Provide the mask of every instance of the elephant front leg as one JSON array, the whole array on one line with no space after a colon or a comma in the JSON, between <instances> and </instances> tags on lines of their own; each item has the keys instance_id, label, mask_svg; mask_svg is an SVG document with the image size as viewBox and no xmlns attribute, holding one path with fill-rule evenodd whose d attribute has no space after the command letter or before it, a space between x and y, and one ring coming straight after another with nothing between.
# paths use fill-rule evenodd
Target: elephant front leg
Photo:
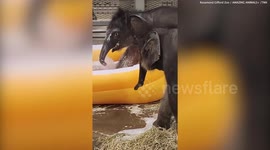
<instances>
[{"instance_id":1,"label":"elephant front leg","mask_svg":"<svg viewBox=\"0 0 270 150\"><path fill-rule=\"evenodd\" d=\"M147 70L142 67L140 63L139 75L139 79L138 82L134 88L134 90L136 90L140 87L143 86L145 79L145 75L146 77Z\"/></svg>"},{"instance_id":2,"label":"elephant front leg","mask_svg":"<svg viewBox=\"0 0 270 150\"><path fill-rule=\"evenodd\" d=\"M172 111L171 110L168 97L168 92L166 92L164 97L161 101L161 104L159 110L157 119L153 124L154 126L163 128L168 129L170 128L171 124Z\"/></svg>"}]
</instances>

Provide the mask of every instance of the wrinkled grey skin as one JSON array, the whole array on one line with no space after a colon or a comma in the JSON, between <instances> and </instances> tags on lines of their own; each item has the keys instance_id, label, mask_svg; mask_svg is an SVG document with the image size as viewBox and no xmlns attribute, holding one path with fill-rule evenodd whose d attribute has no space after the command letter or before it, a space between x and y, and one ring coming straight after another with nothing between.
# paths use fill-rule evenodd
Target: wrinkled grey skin
<instances>
[{"instance_id":1,"label":"wrinkled grey skin","mask_svg":"<svg viewBox=\"0 0 270 150\"><path fill-rule=\"evenodd\" d=\"M140 12L133 12L125 10L120 9L116 12L112 18L112 19L107 28L106 36L103 44L99 58L100 63L104 65L106 65L105 58L111 48L113 52L118 50L124 47L132 45L136 45L136 43L134 43L134 31L135 29L137 33L140 32L140 34L144 34L148 33L149 29L148 27L163 28L177 28L178 21L176 20L178 19L177 14L177 8L173 7L159 7L148 11ZM135 18L141 18L148 26L149 27L141 26L135 26L139 28L131 28L131 21Z\"/></svg>"},{"instance_id":2,"label":"wrinkled grey skin","mask_svg":"<svg viewBox=\"0 0 270 150\"><path fill-rule=\"evenodd\" d=\"M168 96L168 92L166 91L163 98L160 102L160 107L158 111L158 116L156 121L152 124L157 127L161 127L167 129L171 127L171 117L173 116L169 102Z\"/></svg>"},{"instance_id":3,"label":"wrinkled grey skin","mask_svg":"<svg viewBox=\"0 0 270 150\"><path fill-rule=\"evenodd\" d=\"M162 127L167 129L170 127L171 119L170 119L173 113L177 123L177 64L178 30L177 28L154 28L150 25L146 23L140 18L131 18L131 27L136 38L135 40L139 47L140 51L140 67L138 84L134 88L135 90L142 86L146 75L147 70L159 69L164 71L165 76L167 84L166 95L161 104L159 112L158 117L154 124L155 126Z\"/></svg>"},{"instance_id":4,"label":"wrinkled grey skin","mask_svg":"<svg viewBox=\"0 0 270 150\"><path fill-rule=\"evenodd\" d=\"M135 88L135 89L142 85L146 75L147 70L151 70L156 69L163 70L166 78L167 86L166 92L164 98L161 103L157 120L155 121L154 125L168 129L170 126L172 113L177 121L177 61L178 33L178 29L167 29L157 28L150 31L146 37L145 41L140 53L141 54L140 65L139 78L138 83Z\"/></svg>"},{"instance_id":5,"label":"wrinkled grey skin","mask_svg":"<svg viewBox=\"0 0 270 150\"><path fill-rule=\"evenodd\" d=\"M213 43L225 48L225 53L232 57L231 59L238 69L245 96L244 94L242 98L243 114L244 114L241 128L242 132L238 129L234 136L240 136L237 143L232 143L234 148L228 148L235 150L252 150L256 149L265 150L270 150L270 145L269 141L270 137L269 131L270 125L269 117L270 119L269 86L269 67L270 33L270 19L269 0L267 5L214 5L201 5L199 0L182 0L179 4L180 10L179 15L181 36L179 36L179 42L182 50L181 53L184 53L186 48L201 43ZM238 143L244 143L241 145Z\"/></svg>"},{"instance_id":6,"label":"wrinkled grey skin","mask_svg":"<svg viewBox=\"0 0 270 150\"><path fill-rule=\"evenodd\" d=\"M177 8L167 7L161 7L149 11L143 12L134 12L124 11L120 9L118 11L113 17L108 27L107 34L106 38L103 45L100 56L100 62L106 66L104 59L111 48L113 52L114 51L128 45L131 47L135 46L139 48L140 53L145 43L149 39L145 39L145 38L149 32L153 31L153 28L161 28L158 30L161 35L160 46L168 44L173 47L167 47L170 49L175 49L171 53L172 55L166 53L159 59L158 63L163 63L163 58L167 59L167 65L171 65L168 69L164 70L168 86L172 87L173 85L177 84L177 33ZM176 92L174 93L169 90L172 88L168 88L164 99L161 104L160 110L158 115L158 119L155 121L154 125L165 128L169 128L171 121L172 111L177 120L177 99ZM172 33L167 38L166 35L169 30L167 29L174 29ZM163 66L160 64L155 68L163 70ZM170 44L172 42L175 44ZM161 49L160 47L157 49Z\"/></svg>"},{"instance_id":7,"label":"wrinkled grey skin","mask_svg":"<svg viewBox=\"0 0 270 150\"><path fill-rule=\"evenodd\" d=\"M178 107L177 92L178 94L177 86L178 82L177 81L177 77L178 73L177 68L178 57L177 53L178 43L177 44L178 38L178 29L171 29L165 34L160 34L161 51L163 71L164 71L167 84L168 99L171 110L176 120L177 123L178 121L178 117L177 113L178 111Z\"/></svg>"}]
</instances>

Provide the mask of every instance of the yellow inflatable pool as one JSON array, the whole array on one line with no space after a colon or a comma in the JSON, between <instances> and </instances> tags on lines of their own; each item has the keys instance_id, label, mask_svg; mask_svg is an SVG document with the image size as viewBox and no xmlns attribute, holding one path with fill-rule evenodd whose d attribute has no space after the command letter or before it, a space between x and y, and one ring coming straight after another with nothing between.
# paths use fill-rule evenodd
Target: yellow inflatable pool
<instances>
[{"instance_id":1,"label":"yellow inflatable pool","mask_svg":"<svg viewBox=\"0 0 270 150\"><path fill-rule=\"evenodd\" d=\"M146 77L144 85L137 90L134 90L134 87L137 83L139 75L139 64L130 67L115 69L101 70L97 70L93 71L93 104L128 104L145 103L152 102L158 100L162 98L164 94L165 84L165 80L163 71L156 70L152 71L148 71ZM107 57L109 57L115 61L119 60L125 49L120 50L114 53L110 52ZM101 50L93 50L93 61L98 61L98 57Z\"/></svg>"}]
</instances>

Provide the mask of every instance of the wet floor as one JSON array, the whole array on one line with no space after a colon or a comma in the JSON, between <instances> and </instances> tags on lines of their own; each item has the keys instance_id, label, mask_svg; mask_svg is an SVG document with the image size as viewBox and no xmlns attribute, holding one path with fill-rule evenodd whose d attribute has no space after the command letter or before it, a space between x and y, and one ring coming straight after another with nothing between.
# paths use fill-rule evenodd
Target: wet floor
<instances>
[{"instance_id":1,"label":"wet floor","mask_svg":"<svg viewBox=\"0 0 270 150\"><path fill-rule=\"evenodd\" d=\"M156 119L160 103L159 104L159 101L151 103L145 104L122 105L94 105L93 110L93 142L95 146L95 141L102 136L107 135L112 135L118 133L124 133L130 135L136 135L144 132L152 127L152 124L155 120Z\"/></svg>"}]
</instances>

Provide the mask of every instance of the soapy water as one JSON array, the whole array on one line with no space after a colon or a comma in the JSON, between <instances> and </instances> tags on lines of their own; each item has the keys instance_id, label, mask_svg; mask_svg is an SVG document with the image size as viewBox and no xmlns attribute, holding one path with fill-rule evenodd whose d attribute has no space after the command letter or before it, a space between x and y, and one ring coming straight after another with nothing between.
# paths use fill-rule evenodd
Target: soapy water
<instances>
[{"instance_id":1,"label":"soapy water","mask_svg":"<svg viewBox=\"0 0 270 150\"><path fill-rule=\"evenodd\" d=\"M94 61L92 65L92 69L95 70L105 70L112 69L116 69L117 63L118 62L114 62L111 58L107 57L106 56L105 61L107 64L106 66L102 65L99 61Z\"/></svg>"},{"instance_id":2,"label":"soapy water","mask_svg":"<svg viewBox=\"0 0 270 150\"><path fill-rule=\"evenodd\" d=\"M101 132L107 134L121 133L125 133L132 136L142 133L149 129L153 126L153 123L156 119L159 106L159 103L155 102L157 103L144 104L126 105L94 105L93 109L94 129L96 131Z\"/></svg>"},{"instance_id":3,"label":"soapy water","mask_svg":"<svg viewBox=\"0 0 270 150\"><path fill-rule=\"evenodd\" d=\"M146 123L145 127L141 128L130 129L126 129L118 132L118 133L122 133L126 135L122 138L125 139L129 139L141 134L152 128L153 124L153 123L156 119L157 118L157 114L154 114L148 117L141 117L142 120ZM128 109L131 114L134 114L139 117L143 114L143 109L138 106L140 105L131 105L133 106L129 106Z\"/></svg>"},{"instance_id":4,"label":"soapy water","mask_svg":"<svg viewBox=\"0 0 270 150\"><path fill-rule=\"evenodd\" d=\"M139 58L138 51L134 50L135 51L126 51L121 57L119 61L115 61L112 59L108 57L105 58L106 66L102 65L99 61L94 61L92 65L92 69L95 71L96 70L109 70L123 68L131 67L136 65L140 62L138 62ZM101 49L102 47L102 45L93 45L93 49Z\"/></svg>"},{"instance_id":5,"label":"soapy water","mask_svg":"<svg viewBox=\"0 0 270 150\"><path fill-rule=\"evenodd\" d=\"M148 130L150 130L153 126L153 124L157 117L157 114L153 115L153 117L150 117L140 118L145 121L146 124L144 128L128 129L120 131L117 133L122 133L126 135L122 138L125 139L130 139L134 138L139 135L147 131Z\"/></svg>"}]
</instances>

